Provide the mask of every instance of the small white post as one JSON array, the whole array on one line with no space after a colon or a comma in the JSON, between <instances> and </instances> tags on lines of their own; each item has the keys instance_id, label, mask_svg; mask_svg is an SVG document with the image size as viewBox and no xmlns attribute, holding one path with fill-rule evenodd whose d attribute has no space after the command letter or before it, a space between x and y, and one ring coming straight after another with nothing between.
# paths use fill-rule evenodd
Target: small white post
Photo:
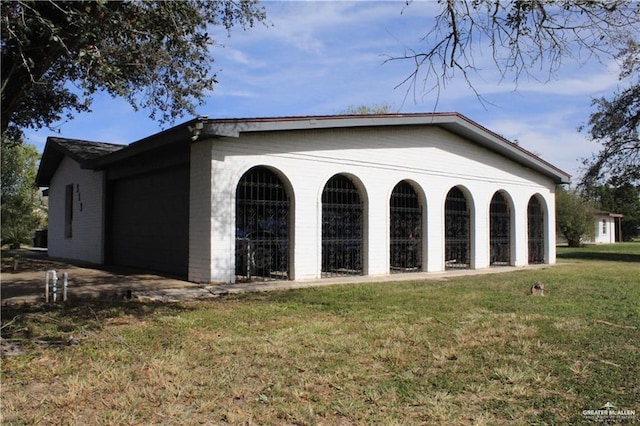
<instances>
[{"instance_id":1,"label":"small white post","mask_svg":"<svg viewBox=\"0 0 640 426\"><path fill-rule=\"evenodd\" d=\"M54 297L53 301L55 302L56 301L57 281L57 274L55 270L49 270L46 272L45 283L45 299L46 303L49 303L49 278L51 275L53 282L53 291Z\"/></svg>"},{"instance_id":2,"label":"small white post","mask_svg":"<svg viewBox=\"0 0 640 426\"><path fill-rule=\"evenodd\" d=\"M67 297L68 279L68 274L69 273L65 272L63 274L63 302L65 302L67 301Z\"/></svg>"},{"instance_id":3,"label":"small white post","mask_svg":"<svg viewBox=\"0 0 640 426\"><path fill-rule=\"evenodd\" d=\"M58 279L56 271L53 271L53 285L52 289L53 297L53 302L55 303L57 300L57 283Z\"/></svg>"}]
</instances>

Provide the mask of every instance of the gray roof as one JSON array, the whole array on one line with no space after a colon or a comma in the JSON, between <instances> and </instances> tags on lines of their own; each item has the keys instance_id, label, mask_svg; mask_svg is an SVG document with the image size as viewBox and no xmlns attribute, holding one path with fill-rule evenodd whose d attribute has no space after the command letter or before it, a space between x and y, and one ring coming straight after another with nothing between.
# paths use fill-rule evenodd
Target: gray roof
<instances>
[{"instance_id":1,"label":"gray roof","mask_svg":"<svg viewBox=\"0 0 640 426\"><path fill-rule=\"evenodd\" d=\"M62 149L67 151L69 155L80 161L89 161L120 150L126 147L127 145L100 142L84 141L86 140L69 139L50 137L47 142L52 142Z\"/></svg>"},{"instance_id":2,"label":"gray roof","mask_svg":"<svg viewBox=\"0 0 640 426\"><path fill-rule=\"evenodd\" d=\"M43 187L48 186L52 177L64 156L68 156L80 164L82 168L93 168L96 160L126 147L126 145L120 145L116 144L54 137L49 137L47 140L36 178L37 185Z\"/></svg>"},{"instance_id":3,"label":"gray roof","mask_svg":"<svg viewBox=\"0 0 640 426\"><path fill-rule=\"evenodd\" d=\"M624 217L624 215L619 213L615 213L601 210L595 210L594 213L594 215L600 216L617 217Z\"/></svg>"},{"instance_id":4,"label":"gray roof","mask_svg":"<svg viewBox=\"0 0 640 426\"><path fill-rule=\"evenodd\" d=\"M491 131L458 113L419 113L409 114L340 115L223 119L211 119L200 117L135 142L128 146L50 137L47 141L37 180L38 185L47 186L63 155L67 155L80 163L82 167L98 169L131 157L169 144L180 143L188 144L198 140L213 138L239 137L242 133L318 129L399 126L436 126L446 130L553 179L558 184L570 183L570 175L516 144Z\"/></svg>"}]
</instances>

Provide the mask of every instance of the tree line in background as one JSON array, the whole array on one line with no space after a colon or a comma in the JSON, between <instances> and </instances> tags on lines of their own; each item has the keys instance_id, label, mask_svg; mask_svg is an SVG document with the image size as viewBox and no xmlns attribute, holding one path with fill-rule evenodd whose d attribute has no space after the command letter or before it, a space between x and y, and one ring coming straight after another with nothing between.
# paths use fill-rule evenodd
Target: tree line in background
<instances>
[{"instance_id":1,"label":"tree line in background","mask_svg":"<svg viewBox=\"0 0 640 426\"><path fill-rule=\"evenodd\" d=\"M16 0L0 2L1 50L2 214L2 239L38 226L30 217L36 188L26 191L23 186L34 180L37 155L22 143L22 129L50 126L62 119L71 119L74 113L90 110L92 95L102 92L128 100L134 109L147 109L153 119L168 123L186 114L195 115L195 109L214 89L216 81L211 50L217 43L208 33L209 26L249 28L266 20L265 10L254 1L209 0L113 2L39 1ZM608 98L593 100L594 111L584 129L601 147L600 151L584 161L584 172L578 190L558 191L560 201L566 195L583 197L599 204L601 209L625 214L623 236L629 238L638 233L638 186L640 182L640 49L637 38L640 33L640 2L624 0L594 1L572 0L465 0L438 0L440 11L422 39L424 49L409 50L389 61L409 61L412 70L404 81L414 93L437 92L458 73L462 74L473 92L482 100L473 83L474 74L481 72L476 62L482 54L481 46L489 46L494 64L504 78L518 79L545 68L552 78L566 61L617 60L620 64L621 89ZM384 104L376 110L388 112L389 106ZM356 106L347 112L362 113ZM410 1L403 13L410 10Z\"/></svg>"},{"instance_id":2,"label":"tree line in background","mask_svg":"<svg viewBox=\"0 0 640 426\"><path fill-rule=\"evenodd\" d=\"M24 143L8 143L4 141L0 146L1 174L1 187L0 212L2 244L6 244L13 248L18 248L23 244L31 244L35 229L46 227L47 219L46 207L43 203L41 193L35 186L35 181L39 156L35 147Z\"/></svg>"},{"instance_id":3,"label":"tree line in background","mask_svg":"<svg viewBox=\"0 0 640 426\"><path fill-rule=\"evenodd\" d=\"M620 238L624 241L631 241L640 235L640 187L627 184L616 187L606 184L593 188L592 196L586 196L582 190L573 188L556 187L556 227L557 235L565 238L570 247L578 247L589 241L593 241L598 224L596 218L596 213L600 212L617 213L623 215L620 227Z\"/></svg>"}]
</instances>

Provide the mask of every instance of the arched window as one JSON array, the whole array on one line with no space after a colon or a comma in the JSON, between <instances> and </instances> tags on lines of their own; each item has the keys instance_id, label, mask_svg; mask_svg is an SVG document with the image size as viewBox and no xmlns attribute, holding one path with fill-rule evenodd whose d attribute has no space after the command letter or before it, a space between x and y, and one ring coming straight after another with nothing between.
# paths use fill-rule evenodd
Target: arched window
<instances>
[{"instance_id":1,"label":"arched window","mask_svg":"<svg viewBox=\"0 0 640 426\"><path fill-rule=\"evenodd\" d=\"M470 211L465 195L458 187L454 187L448 192L445 203L445 269L470 269L471 226Z\"/></svg>"},{"instance_id":2,"label":"arched window","mask_svg":"<svg viewBox=\"0 0 640 426\"><path fill-rule=\"evenodd\" d=\"M545 243L544 220L544 213L543 208L537 196L532 196L529 201L527 210L528 226L528 264L540 264L545 263Z\"/></svg>"},{"instance_id":3,"label":"arched window","mask_svg":"<svg viewBox=\"0 0 640 426\"><path fill-rule=\"evenodd\" d=\"M361 275L363 271L363 207L359 191L350 179L343 175L335 175L325 185L322 195L322 277L349 275Z\"/></svg>"},{"instance_id":4,"label":"arched window","mask_svg":"<svg viewBox=\"0 0 640 426\"><path fill-rule=\"evenodd\" d=\"M422 209L416 191L407 181L402 181L394 187L390 200L390 267L391 273L410 272L418 272L422 270Z\"/></svg>"},{"instance_id":5,"label":"arched window","mask_svg":"<svg viewBox=\"0 0 640 426\"><path fill-rule=\"evenodd\" d=\"M236 192L236 274L239 280L262 279L289 279L289 198L282 181L274 172L265 167L257 166L246 172L239 181Z\"/></svg>"},{"instance_id":6,"label":"arched window","mask_svg":"<svg viewBox=\"0 0 640 426\"><path fill-rule=\"evenodd\" d=\"M511 263L511 210L507 201L501 192L496 192L492 198L490 205L490 262L491 266L509 266Z\"/></svg>"}]
</instances>

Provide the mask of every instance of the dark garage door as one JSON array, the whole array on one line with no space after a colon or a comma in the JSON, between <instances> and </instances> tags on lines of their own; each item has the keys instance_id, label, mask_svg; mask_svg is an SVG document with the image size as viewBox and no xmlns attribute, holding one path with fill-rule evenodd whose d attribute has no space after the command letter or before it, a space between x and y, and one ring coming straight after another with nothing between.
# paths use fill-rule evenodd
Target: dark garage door
<instances>
[{"instance_id":1,"label":"dark garage door","mask_svg":"<svg viewBox=\"0 0 640 426\"><path fill-rule=\"evenodd\" d=\"M109 232L110 240L110 263L117 265L127 266L187 277L188 261L189 180L189 166L182 166L116 180L111 182L111 224Z\"/></svg>"}]
</instances>

